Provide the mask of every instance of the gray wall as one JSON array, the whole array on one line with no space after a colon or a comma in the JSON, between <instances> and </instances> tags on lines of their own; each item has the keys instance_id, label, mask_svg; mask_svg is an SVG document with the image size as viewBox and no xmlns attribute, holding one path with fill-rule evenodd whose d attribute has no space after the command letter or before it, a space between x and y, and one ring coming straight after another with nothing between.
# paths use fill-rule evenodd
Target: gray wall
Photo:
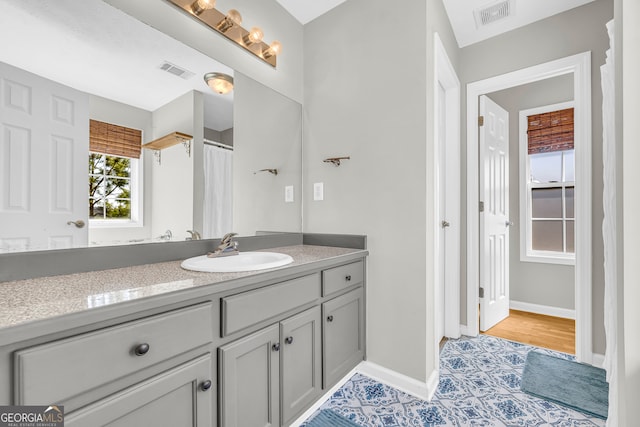
<instances>
[{"instance_id":1,"label":"gray wall","mask_svg":"<svg viewBox=\"0 0 640 427\"><path fill-rule=\"evenodd\" d=\"M279 231L300 232L302 228L302 190L301 186L302 166L302 105L240 73L236 73L234 92L234 144L233 167L233 219L234 231L244 236L253 235L258 231ZM294 202L285 202L285 186L294 186ZM258 170L277 168L277 175Z\"/></svg>"},{"instance_id":2,"label":"gray wall","mask_svg":"<svg viewBox=\"0 0 640 427\"><path fill-rule=\"evenodd\" d=\"M605 347L603 309L604 292L603 261L603 245L601 227L603 217L601 200L602 190L602 163L601 159L602 145L602 102L599 67L605 62L605 52L608 47L608 38L605 25L613 16L613 0L599 0L510 32L464 48L460 52L460 78L464 84L480 80L586 51L592 51L592 148L593 152L592 171L593 204L592 219L592 229L593 243L592 251L593 306L593 351L602 354ZM461 290L462 301L466 301L466 268L463 262ZM462 185L463 189L463 214L466 210L466 175L463 167ZM461 322L466 325L466 311L462 310ZM462 232L463 251L465 250L466 230ZM466 140L466 127L462 126L463 145ZM466 148L462 149L464 165L466 163ZM466 102L463 97L463 112L466 112Z\"/></svg>"},{"instance_id":3,"label":"gray wall","mask_svg":"<svg viewBox=\"0 0 640 427\"><path fill-rule=\"evenodd\" d=\"M221 143L226 145L233 146L233 128L225 129L227 130L220 131L213 129L208 128L204 127L204 138L208 140Z\"/></svg>"},{"instance_id":4,"label":"gray wall","mask_svg":"<svg viewBox=\"0 0 640 427\"><path fill-rule=\"evenodd\" d=\"M520 86L489 94L490 98L509 112L509 145L510 149L509 174L510 185L509 198L510 216L514 224L510 229L510 300L515 301L574 310L575 304L575 266L532 262L521 262L520 257L520 230L523 225L520 221L520 176L519 159L520 155L519 138L519 111L573 100L573 75L567 75Z\"/></svg>"},{"instance_id":5,"label":"gray wall","mask_svg":"<svg viewBox=\"0 0 640 427\"><path fill-rule=\"evenodd\" d=\"M350 0L306 25L304 35L305 68L304 91L304 184L304 232L343 232L367 235L369 248L367 304L368 360L424 382L435 369L434 309L432 268L424 264L432 262L427 216L430 206L426 200L428 175L434 171L427 164L427 141L433 142L430 109L433 102L433 84L432 31L439 30L455 65L457 50L440 0L403 2L402 7L392 7L384 0ZM324 201L313 201L313 183L324 182ZM338 167L322 162L326 157L352 156Z\"/></svg>"}]
</instances>

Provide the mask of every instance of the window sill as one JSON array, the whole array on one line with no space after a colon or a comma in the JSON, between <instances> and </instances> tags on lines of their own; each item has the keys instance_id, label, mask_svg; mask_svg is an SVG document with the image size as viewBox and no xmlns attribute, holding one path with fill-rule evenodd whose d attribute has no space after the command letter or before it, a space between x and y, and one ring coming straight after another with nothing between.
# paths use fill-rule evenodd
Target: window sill
<instances>
[{"instance_id":1,"label":"window sill","mask_svg":"<svg viewBox=\"0 0 640 427\"><path fill-rule=\"evenodd\" d=\"M126 228L142 228L143 226L142 222L138 221L124 220L89 220L89 229L103 229Z\"/></svg>"},{"instance_id":2,"label":"window sill","mask_svg":"<svg viewBox=\"0 0 640 427\"><path fill-rule=\"evenodd\" d=\"M519 261L524 262L543 263L547 264L570 265L575 265L575 254L566 254L550 252L544 252L533 252L526 254L522 254Z\"/></svg>"}]
</instances>

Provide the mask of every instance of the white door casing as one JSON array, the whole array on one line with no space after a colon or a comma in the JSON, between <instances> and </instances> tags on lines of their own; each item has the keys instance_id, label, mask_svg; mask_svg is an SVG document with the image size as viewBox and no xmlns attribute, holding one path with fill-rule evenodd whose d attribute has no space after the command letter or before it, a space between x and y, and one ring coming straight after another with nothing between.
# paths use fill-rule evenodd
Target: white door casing
<instances>
[{"instance_id":1,"label":"white door casing","mask_svg":"<svg viewBox=\"0 0 640 427\"><path fill-rule=\"evenodd\" d=\"M442 329L434 322L436 337L441 329L447 338L460 338L460 238L461 226L460 203L461 192L460 183L460 82L439 36L436 32L434 36L435 66L434 92L435 96L433 108L435 113L434 122L434 163L436 184L434 236L442 236L436 239L434 251L435 281L435 319L445 322ZM435 351L435 361L439 358L439 348L436 342ZM449 222L449 226L443 230L442 220ZM440 241L446 238L446 243Z\"/></svg>"},{"instance_id":2,"label":"white door casing","mask_svg":"<svg viewBox=\"0 0 640 427\"><path fill-rule=\"evenodd\" d=\"M466 93L467 107L467 149L466 167L467 173L467 272L466 325L462 326L462 333L471 336L477 336L479 328L478 319L479 249L479 216L478 205L480 198L477 183L479 154L477 124L478 112L478 99L481 95L566 74L573 74L575 107L574 116L575 155L576 163L575 167L576 181L582 183L576 189L575 207L576 221L575 229L576 261L575 268L576 346L576 357L579 362L591 363L593 359L592 340L592 249L591 245L592 233L592 213L591 144L592 136L591 113L591 51L581 53L514 71L468 84Z\"/></svg>"},{"instance_id":3,"label":"white door casing","mask_svg":"<svg viewBox=\"0 0 640 427\"><path fill-rule=\"evenodd\" d=\"M88 146L89 134L88 95L0 62L0 252L13 251L53 249L86 246L88 239ZM84 223L83 228L69 223L79 221Z\"/></svg>"},{"instance_id":4,"label":"white door casing","mask_svg":"<svg viewBox=\"0 0 640 427\"><path fill-rule=\"evenodd\" d=\"M440 222L440 228L438 236L440 250L438 256L439 276L436 285L436 304L444 308L446 305L445 292L448 273L446 269L447 237L447 233L450 223L447 219L446 202L447 178L446 167L442 167L446 162L446 99L445 101L446 92L442 85L438 82L438 126L439 129L437 142L439 151L439 157L438 161L441 166L438 171L438 196L439 204L438 215ZM436 318L436 338L439 342L445 335L445 310L442 310Z\"/></svg>"},{"instance_id":5,"label":"white door casing","mask_svg":"<svg viewBox=\"0 0 640 427\"><path fill-rule=\"evenodd\" d=\"M509 230L510 226L509 209L509 113L483 94L480 98L480 114L484 122L479 128L479 140L480 166L479 183L483 207L480 213L480 286L484 292L480 294L480 330L485 331L509 316Z\"/></svg>"}]
</instances>

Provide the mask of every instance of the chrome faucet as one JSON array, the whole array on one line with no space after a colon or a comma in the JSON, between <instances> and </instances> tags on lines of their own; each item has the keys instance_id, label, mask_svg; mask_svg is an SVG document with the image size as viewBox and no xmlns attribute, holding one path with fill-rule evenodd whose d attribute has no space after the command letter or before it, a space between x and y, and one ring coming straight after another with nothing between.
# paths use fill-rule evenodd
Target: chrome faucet
<instances>
[{"instance_id":1,"label":"chrome faucet","mask_svg":"<svg viewBox=\"0 0 640 427\"><path fill-rule=\"evenodd\" d=\"M214 251L207 254L208 257L220 257L224 256L237 255L239 254L237 242L233 240L233 237L237 235L237 233L228 233L223 236L218 247Z\"/></svg>"},{"instance_id":2,"label":"chrome faucet","mask_svg":"<svg viewBox=\"0 0 640 427\"><path fill-rule=\"evenodd\" d=\"M201 240L201 236L199 232L194 230L187 230L187 233L190 233L190 237L187 237L186 240Z\"/></svg>"}]
</instances>

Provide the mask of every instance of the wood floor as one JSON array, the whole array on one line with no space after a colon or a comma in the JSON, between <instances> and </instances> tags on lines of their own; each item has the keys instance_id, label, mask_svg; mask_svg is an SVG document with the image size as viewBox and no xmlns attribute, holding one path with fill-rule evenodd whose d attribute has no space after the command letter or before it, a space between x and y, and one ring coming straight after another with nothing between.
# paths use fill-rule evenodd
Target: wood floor
<instances>
[{"instance_id":1,"label":"wood floor","mask_svg":"<svg viewBox=\"0 0 640 427\"><path fill-rule=\"evenodd\" d=\"M510 316L499 323L492 328L482 334L494 336L522 343L550 349L571 354L575 354L575 321L571 319L567 319L514 310L510 310Z\"/></svg>"}]
</instances>

